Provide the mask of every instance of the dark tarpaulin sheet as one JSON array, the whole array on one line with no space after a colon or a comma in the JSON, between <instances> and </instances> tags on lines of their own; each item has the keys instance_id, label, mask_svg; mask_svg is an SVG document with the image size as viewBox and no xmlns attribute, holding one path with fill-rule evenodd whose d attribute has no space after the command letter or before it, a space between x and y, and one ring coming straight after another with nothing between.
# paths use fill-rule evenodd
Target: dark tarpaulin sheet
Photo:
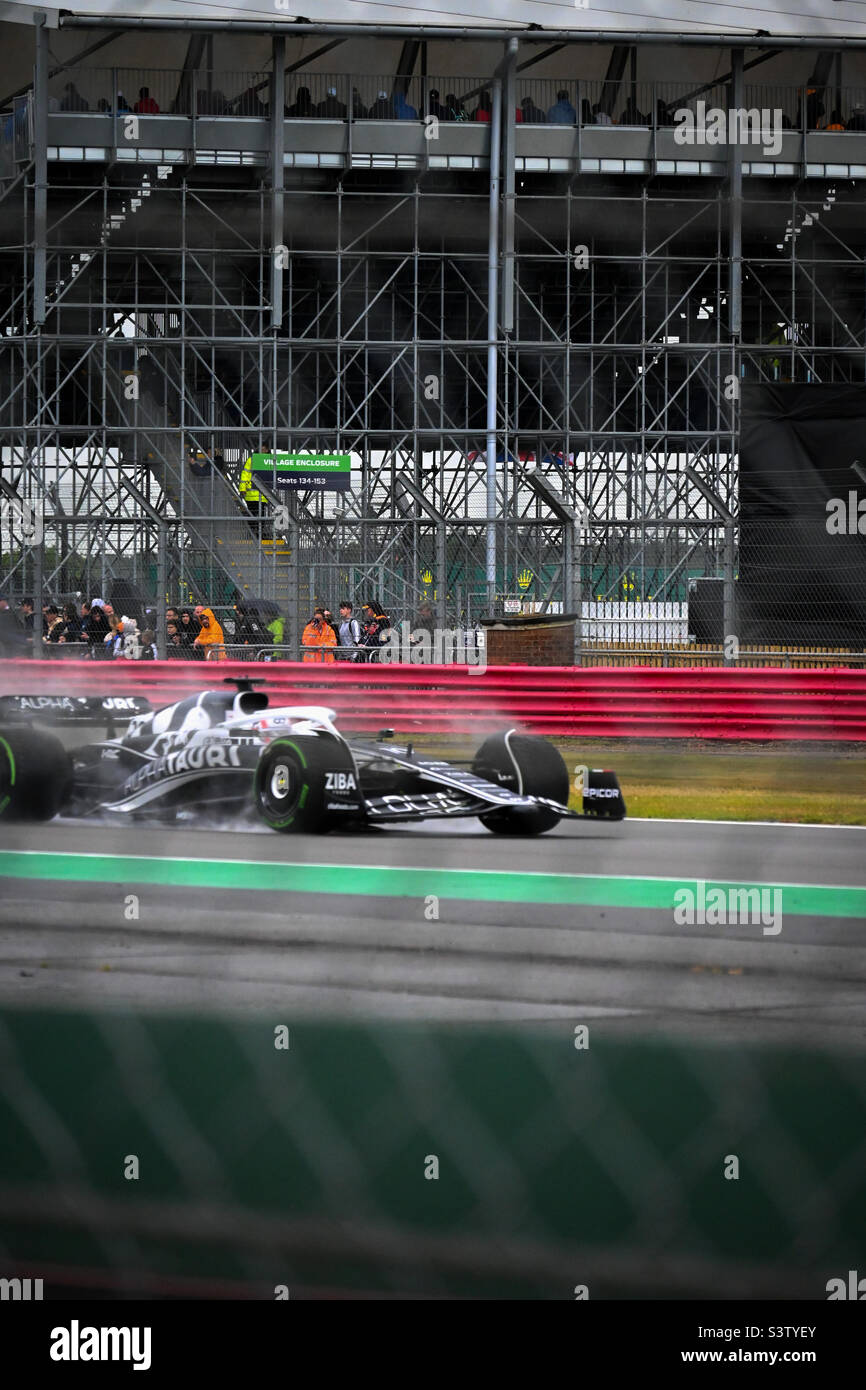
<instances>
[{"instance_id":1,"label":"dark tarpaulin sheet","mask_svg":"<svg viewBox=\"0 0 866 1390\"><path fill-rule=\"evenodd\" d=\"M864 535L856 530L856 503L866 501L866 484L851 467L857 460L866 472L866 386L743 384L742 393L741 441L739 474L740 536L738 598L738 633L741 642L858 648L866 647L866 515L860 521ZM852 499L855 524L854 534L831 534L828 530L828 501L843 500L847 519Z\"/></svg>"}]
</instances>

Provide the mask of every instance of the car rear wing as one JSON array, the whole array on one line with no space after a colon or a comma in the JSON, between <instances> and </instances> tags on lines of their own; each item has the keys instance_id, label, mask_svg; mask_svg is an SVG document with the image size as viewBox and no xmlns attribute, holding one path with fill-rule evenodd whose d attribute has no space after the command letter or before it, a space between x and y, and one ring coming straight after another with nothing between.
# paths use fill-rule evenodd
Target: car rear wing
<instances>
[{"instance_id":1,"label":"car rear wing","mask_svg":"<svg viewBox=\"0 0 866 1390\"><path fill-rule=\"evenodd\" d=\"M152 712L151 702L145 697L33 695L2 695L0 699L0 721L14 724L37 722L55 724L98 724L107 726L109 736L113 736L114 725L127 723L135 716Z\"/></svg>"}]
</instances>

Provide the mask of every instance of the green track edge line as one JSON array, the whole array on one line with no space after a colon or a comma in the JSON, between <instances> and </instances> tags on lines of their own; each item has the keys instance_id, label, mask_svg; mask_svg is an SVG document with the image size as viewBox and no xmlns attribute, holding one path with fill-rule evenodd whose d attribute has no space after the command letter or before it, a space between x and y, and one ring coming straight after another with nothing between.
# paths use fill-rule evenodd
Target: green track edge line
<instances>
[{"instance_id":1,"label":"green track edge line","mask_svg":"<svg viewBox=\"0 0 866 1390\"><path fill-rule=\"evenodd\" d=\"M424 898L430 894L451 899L535 904L584 905L673 910L675 891L687 888L697 893L696 879L525 873L506 871L470 871L430 867L351 866L351 873L323 876L319 864L255 862L226 859L150 858L134 856L0 850L0 877L48 881L137 884L192 888L309 892L320 895ZM866 887L741 883L705 880L706 889L756 888L781 889L784 914L866 919Z\"/></svg>"}]
</instances>

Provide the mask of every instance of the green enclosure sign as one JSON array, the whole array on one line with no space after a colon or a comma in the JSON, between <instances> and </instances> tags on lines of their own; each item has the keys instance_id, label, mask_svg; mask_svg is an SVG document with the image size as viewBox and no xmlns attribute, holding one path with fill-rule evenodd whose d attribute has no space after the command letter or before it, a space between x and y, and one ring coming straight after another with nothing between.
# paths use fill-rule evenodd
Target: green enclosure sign
<instances>
[{"instance_id":1,"label":"green enclosure sign","mask_svg":"<svg viewBox=\"0 0 866 1390\"><path fill-rule=\"evenodd\" d=\"M254 453L248 461L254 474L262 474L262 481L281 488L334 490L345 491L349 489L351 477L351 455L313 454L276 454Z\"/></svg>"}]
</instances>

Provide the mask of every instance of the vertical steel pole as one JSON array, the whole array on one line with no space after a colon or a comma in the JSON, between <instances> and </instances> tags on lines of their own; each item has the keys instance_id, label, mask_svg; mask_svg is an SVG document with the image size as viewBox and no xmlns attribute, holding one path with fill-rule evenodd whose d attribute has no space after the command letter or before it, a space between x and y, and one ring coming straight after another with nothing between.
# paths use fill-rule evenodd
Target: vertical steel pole
<instances>
[{"instance_id":1,"label":"vertical steel pole","mask_svg":"<svg viewBox=\"0 0 866 1390\"><path fill-rule=\"evenodd\" d=\"M490 138L490 177L488 243L488 323L487 398L486 422L487 428L486 463L486 581L488 613L493 614L496 586L497 564L496 529L497 491L496 487L498 362L497 357L498 318L500 162L502 111L502 85L498 77L494 80Z\"/></svg>"},{"instance_id":2,"label":"vertical steel pole","mask_svg":"<svg viewBox=\"0 0 866 1390\"><path fill-rule=\"evenodd\" d=\"M723 644L724 666L737 666L736 646L729 654L728 639L736 636L735 591L734 576L734 524L729 522L724 525L723 609Z\"/></svg>"},{"instance_id":3,"label":"vertical steel pole","mask_svg":"<svg viewBox=\"0 0 866 1390\"><path fill-rule=\"evenodd\" d=\"M285 76L285 37L274 37L272 46L273 66L270 97L272 210L270 295L271 301L271 329L281 328L283 313L283 273L282 258L275 249L283 244L284 224L284 142Z\"/></svg>"},{"instance_id":4,"label":"vertical steel pole","mask_svg":"<svg viewBox=\"0 0 866 1390\"><path fill-rule=\"evenodd\" d=\"M156 606L157 620L156 643L158 659L165 659L167 638L166 625L167 592L168 582L168 526L163 523L158 528L157 542L158 546L157 569L157 599Z\"/></svg>"},{"instance_id":5,"label":"vertical steel pole","mask_svg":"<svg viewBox=\"0 0 866 1390\"><path fill-rule=\"evenodd\" d=\"M46 315L47 249L47 181L48 41L47 16L43 11L33 15L36 28L36 48L34 82L34 249L33 320L36 325L44 324Z\"/></svg>"},{"instance_id":6,"label":"vertical steel pole","mask_svg":"<svg viewBox=\"0 0 866 1390\"><path fill-rule=\"evenodd\" d=\"M730 188L729 211L730 277L730 331L736 347L742 328L742 197L743 193L742 146L736 141L730 145ZM734 49L731 54L732 76L730 104L740 113L743 109L743 49Z\"/></svg>"}]
</instances>

